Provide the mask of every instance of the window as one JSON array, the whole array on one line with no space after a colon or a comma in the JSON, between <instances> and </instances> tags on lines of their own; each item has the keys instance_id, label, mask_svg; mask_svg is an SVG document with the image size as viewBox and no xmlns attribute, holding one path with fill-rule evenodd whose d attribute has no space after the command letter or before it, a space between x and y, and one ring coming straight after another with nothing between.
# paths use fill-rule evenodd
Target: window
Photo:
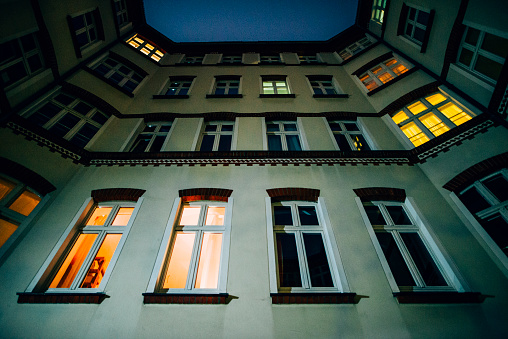
<instances>
[{"instance_id":1,"label":"window","mask_svg":"<svg viewBox=\"0 0 508 339\"><path fill-rule=\"evenodd\" d=\"M92 67L97 73L110 81L116 85L130 93L134 91L144 78L144 75L143 75L112 57L108 56L98 63Z\"/></svg>"},{"instance_id":2,"label":"window","mask_svg":"<svg viewBox=\"0 0 508 339\"><path fill-rule=\"evenodd\" d=\"M78 57L82 57L78 51L82 51L95 43L99 40L104 40L104 35L103 28L97 26L97 22L100 22L100 15L98 9L82 14L71 17L68 17L70 27L73 40Z\"/></svg>"},{"instance_id":3,"label":"window","mask_svg":"<svg viewBox=\"0 0 508 339\"><path fill-rule=\"evenodd\" d=\"M461 192L458 196L460 200L475 218L481 227L476 227L481 235L491 247L497 246L508 258L508 170L504 169L477 181L472 185Z\"/></svg>"},{"instance_id":4,"label":"window","mask_svg":"<svg viewBox=\"0 0 508 339\"><path fill-rule=\"evenodd\" d=\"M422 45L425 39L426 34L426 30L430 29L429 25L430 23L430 13L422 10L407 6L407 15L405 21L404 36L413 42L419 45Z\"/></svg>"},{"instance_id":5,"label":"window","mask_svg":"<svg viewBox=\"0 0 508 339\"><path fill-rule=\"evenodd\" d=\"M467 113L464 109L460 107L449 97L439 92L433 94L420 99L404 108L392 116L392 120L396 123L404 134L411 142L416 147L444 133L453 128L466 122L472 118L472 113Z\"/></svg>"},{"instance_id":6,"label":"window","mask_svg":"<svg viewBox=\"0 0 508 339\"><path fill-rule=\"evenodd\" d=\"M238 95L240 90L240 77L216 77L213 92L214 95Z\"/></svg>"},{"instance_id":7,"label":"window","mask_svg":"<svg viewBox=\"0 0 508 339\"><path fill-rule=\"evenodd\" d=\"M364 73L358 76L359 79L363 84L368 91L371 91L387 83L397 77L401 75L410 69L407 67L396 58L391 58L371 68Z\"/></svg>"},{"instance_id":8,"label":"window","mask_svg":"<svg viewBox=\"0 0 508 339\"><path fill-rule=\"evenodd\" d=\"M173 207L171 218L159 255L163 259L162 268L160 272L154 289L159 292L176 293L212 293L225 292L226 286L230 236L232 199L225 199L228 201L211 201L207 200L193 201L180 201L186 199L177 199Z\"/></svg>"},{"instance_id":9,"label":"window","mask_svg":"<svg viewBox=\"0 0 508 339\"><path fill-rule=\"evenodd\" d=\"M130 149L130 152L160 152L165 144L172 126L172 122L155 122L151 123L146 123L144 129L139 133Z\"/></svg>"},{"instance_id":10,"label":"window","mask_svg":"<svg viewBox=\"0 0 508 339\"><path fill-rule=\"evenodd\" d=\"M388 0L374 0L373 3L371 20L372 20L379 23L383 23L385 9L386 7L386 1Z\"/></svg>"},{"instance_id":11,"label":"window","mask_svg":"<svg viewBox=\"0 0 508 339\"><path fill-rule=\"evenodd\" d=\"M435 259L442 254L437 252L436 245L428 235L428 231L422 232L422 221L407 207L408 203L371 201L361 204L357 198L362 210L362 214L383 267L394 292L405 291L455 291L452 282L457 285L456 276L448 277L449 266L445 262Z\"/></svg>"},{"instance_id":12,"label":"window","mask_svg":"<svg viewBox=\"0 0 508 339\"><path fill-rule=\"evenodd\" d=\"M169 86L169 87L164 90L163 94L167 96L174 96L187 97L193 82L193 77L170 77Z\"/></svg>"},{"instance_id":13,"label":"window","mask_svg":"<svg viewBox=\"0 0 508 339\"><path fill-rule=\"evenodd\" d=\"M82 100L67 94L60 92L53 96L35 109L22 115L29 121L46 129L54 135L63 138L80 147L85 147L93 137L106 122L110 117Z\"/></svg>"},{"instance_id":14,"label":"window","mask_svg":"<svg viewBox=\"0 0 508 339\"><path fill-rule=\"evenodd\" d=\"M321 63L318 58L317 55L300 55L298 56L299 58L300 64L317 64Z\"/></svg>"},{"instance_id":15,"label":"window","mask_svg":"<svg viewBox=\"0 0 508 339\"><path fill-rule=\"evenodd\" d=\"M462 40L458 55L457 64L478 75L485 80L492 83L497 82L508 53L508 39L483 31L470 27L466 27Z\"/></svg>"},{"instance_id":16,"label":"window","mask_svg":"<svg viewBox=\"0 0 508 339\"><path fill-rule=\"evenodd\" d=\"M204 57L202 56L185 56L182 62L182 63L187 64L202 64Z\"/></svg>"},{"instance_id":17,"label":"window","mask_svg":"<svg viewBox=\"0 0 508 339\"><path fill-rule=\"evenodd\" d=\"M126 43L138 50L143 54L155 61L158 62L163 58L166 52L158 47L152 42L148 40L139 34L135 34L135 35L128 39Z\"/></svg>"},{"instance_id":18,"label":"window","mask_svg":"<svg viewBox=\"0 0 508 339\"><path fill-rule=\"evenodd\" d=\"M0 176L0 248L4 244L18 228L20 224L24 221L26 217L30 215L35 208L41 201L41 197L38 193L16 180L2 176Z\"/></svg>"},{"instance_id":19,"label":"window","mask_svg":"<svg viewBox=\"0 0 508 339\"><path fill-rule=\"evenodd\" d=\"M340 282L332 244L322 210L322 201L315 202L307 201L286 201L274 202L267 198L267 209L269 214L268 235L269 246L274 246L269 249L271 284L271 292L285 293L328 292L342 292L343 287Z\"/></svg>"},{"instance_id":20,"label":"window","mask_svg":"<svg viewBox=\"0 0 508 339\"><path fill-rule=\"evenodd\" d=\"M300 151L302 150L299 133L296 121L267 121L266 124L267 138L268 146L268 150L273 151Z\"/></svg>"},{"instance_id":21,"label":"window","mask_svg":"<svg viewBox=\"0 0 508 339\"><path fill-rule=\"evenodd\" d=\"M241 64L242 62L242 55L223 55L221 59L221 63L237 64Z\"/></svg>"},{"instance_id":22,"label":"window","mask_svg":"<svg viewBox=\"0 0 508 339\"><path fill-rule=\"evenodd\" d=\"M265 64L278 64L282 63L282 59L281 59L280 55L263 55L261 56L260 57L260 63Z\"/></svg>"},{"instance_id":23,"label":"window","mask_svg":"<svg viewBox=\"0 0 508 339\"><path fill-rule=\"evenodd\" d=\"M220 122L214 121L206 123L204 130L202 134L200 145L200 151L204 152L215 151L230 151L233 137L234 122L226 122L228 121Z\"/></svg>"},{"instance_id":24,"label":"window","mask_svg":"<svg viewBox=\"0 0 508 339\"><path fill-rule=\"evenodd\" d=\"M337 149L343 151L367 151L371 149L365 138L362 133L362 132L358 123L354 121L329 121L329 126L331 130L335 140Z\"/></svg>"},{"instance_id":25,"label":"window","mask_svg":"<svg viewBox=\"0 0 508 339\"><path fill-rule=\"evenodd\" d=\"M312 88L315 96L330 96L337 95L339 92L333 80L332 76L307 76L307 77Z\"/></svg>"},{"instance_id":26,"label":"window","mask_svg":"<svg viewBox=\"0 0 508 339\"><path fill-rule=\"evenodd\" d=\"M128 24L129 20L127 11L126 0L113 0L114 5L114 9L116 20L117 27L121 28L122 27Z\"/></svg>"},{"instance_id":27,"label":"window","mask_svg":"<svg viewBox=\"0 0 508 339\"><path fill-rule=\"evenodd\" d=\"M344 61L359 53L365 49L369 46L373 44L373 40L369 37L371 36L366 36L361 39L350 45L341 51L340 50L339 55L342 59Z\"/></svg>"},{"instance_id":28,"label":"window","mask_svg":"<svg viewBox=\"0 0 508 339\"><path fill-rule=\"evenodd\" d=\"M0 81L4 88L7 88L12 85L16 84L33 76L43 70L45 67L44 59L37 38L36 33L32 33L0 44L0 49L2 52L0 55Z\"/></svg>"},{"instance_id":29,"label":"window","mask_svg":"<svg viewBox=\"0 0 508 339\"><path fill-rule=\"evenodd\" d=\"M286 95L290 94L290 90L285 76L262 76L262 94L267 95Z\"/></svg>"}]
</instances>

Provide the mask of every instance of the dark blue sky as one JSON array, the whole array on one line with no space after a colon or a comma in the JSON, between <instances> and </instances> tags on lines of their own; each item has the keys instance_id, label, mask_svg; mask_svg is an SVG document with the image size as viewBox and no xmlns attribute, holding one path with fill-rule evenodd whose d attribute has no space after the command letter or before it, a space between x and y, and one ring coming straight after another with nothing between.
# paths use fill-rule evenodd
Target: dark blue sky
<instances>
[{"instance_id":1,"label":"dark blue sky","mask_svg":"<svg viewBox=\"0 0 508 339\"><path fill-rule=\"evenodd\" d=\"M327 40L352 25L355 19L358 0L235 0L231 1L203 0L144 0L147 23L176 42L248 41L306 41Z\"/></svg>"}]
</instances>

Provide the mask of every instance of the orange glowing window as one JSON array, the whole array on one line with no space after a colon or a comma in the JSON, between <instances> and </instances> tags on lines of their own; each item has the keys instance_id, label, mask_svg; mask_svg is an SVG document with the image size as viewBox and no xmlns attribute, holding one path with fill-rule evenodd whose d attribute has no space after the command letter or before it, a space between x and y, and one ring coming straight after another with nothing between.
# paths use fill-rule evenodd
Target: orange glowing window
<instances>
[{"instance_id":1,"label":"orange glowing window","mask_svg":"<svg viewBox=\"0 0 508 339\"><path fill-rule=\"evenodd\" d=\"M112 224L112 226L125 226L127 225L134 210L134 208L132 207L123 207L121 208L120 208Z\"/></svg>"},{"instance_id":2,"label":"orange glowing window","mask_svg":"<svg viewBox=\"0 0 508 339\"><path fill-rule=\"evenodd\" d=\"M176 232L175 238L170 260L164 281L163 288L185 288L194 245L195 233L190 233Z\"/></svg>"},{"instance_id":3,"label":"orange glowing window","mask_svg":"<svg viewBox=\"0 0 508 339\"><path fill-rule=\"evenodd\" d=\"M90 218L88 219L87 226L103 226L106 221L106 220L112 209L112 207L96 207L94 211Z\"/></svg>"},{"instance_id":4,"label":"orange glowing window","mask_svg":"<svg viewBox=\"0 0 508 339\"><path fill-rule=\"evenodd\" d=\"M407 69L404 65L401 64L399 64L391 69L397 76L399 76L407 71L408 71L408 67Z\"/></svg>"},{"instance_id":5,"label":"orange glowing window","mask_svg":"<svg viewBox=\"0 0 508 339\"><path fill-rule=\"evenodd\" d=\"M210 206L207 210L207 213L205 225L224 225L225 207L214 207Z\"/></svg>"},{"instance_id":6,"label":"orange glowing window","mask_svg":"<svg viewBox=\"0 0 508 339\"><path fill-rule=\"evenodd\" d=\"M392 59L390 60L389 60L383 63L387 66L390 66L398 62L396 61L398 60Z\"/></svg>"},{"instance_id":7,"label":"orange glowing window","mask_svg":"<svg viewBox=\"0 0 508 339\"><path fill-rule=\"evenodd\" d=\"M159 62L165 54L165 52L152 42L144 38L137 34L126 40L126 44L127 43L135 48L155 61Z\"/></svg>"},{"instance_id":8,"label":"orange glowing window","mask_svg":"<svg viewBox=\"0 0 508 339\"><path fill-rule=\"evenodd\" d=\"M222 238L222 234L208 233L204 233L198 267L197 276L195 284L195 288L209 288L213 289L217 288L220 265Z\"/></svg>"},{"instance_id":9,"label":"orange glowing window","mask_svg":"<svg viewBox=\"0 0 508 339\"><path fill-rule=\"evenodd\" d=\"M6 220L2 218L0 218L0 249L3 245L16 230L19 226L14 223Z\"/></svg>"},{"instance_id":10,"label":"orange glowing window","mask_svg":"<svg viewBox=\"0 0 508 339\"><path fill-rule=\"evenodd\" d=\"M17 185L14 183L5 179L1 178L0 179L0 200L1 200L11 192Z\"/></svg>"},{"instance_id":11,"label":"orange glowing window","mask_svg":"<svg viewBox=\"0 0 508 339\"><path fill-rule=\"evenodd\" d=\"M100 282L105 274L107 268L120 241L122 234L107 234L97 253L90 266L84 279L80 287L83 288L95 288L99 287Z\"/></svg>"},{"instance_id":12,"label":"orange glowing window","mask_svg":"<svg viewBox=\"0 0 508 339\"><path fill-rule=\"evenodd\" d=\"M39 203L42 199L36 194L27 190L25 190L8 208L19 213L23 215L28 216Z\"/></svg>"},{"instance_id":13,"label":"orange glowing window","mask_svg":"<svg viewBox=\"0 0 508 339\"><path fill-rule=\"evenodd\" d=\"M198 225L199 218L201 209L201 206L184 206L181 217L179 225Z\"/></svg>"},{"instance_id":14,"label":"orange glowing window","mask_svg":"<svg viewBox=\"0 0 508 339\"><path fill-rule=\"evenodd\" d=\"M378 79L384 84L392 80L393 78L393 76L387 72L377 75Z\"/></svg>"}]
</instances>

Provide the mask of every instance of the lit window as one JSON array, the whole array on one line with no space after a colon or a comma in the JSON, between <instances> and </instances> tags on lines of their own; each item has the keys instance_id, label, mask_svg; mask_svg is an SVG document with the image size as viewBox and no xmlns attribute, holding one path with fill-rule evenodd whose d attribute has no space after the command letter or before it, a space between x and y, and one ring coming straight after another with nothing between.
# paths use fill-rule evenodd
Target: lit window
<instances>
[{"instance_id":1,"label":"lit window","mask_svg":"<svg viewBox=\"0 0 508 339\"><path fill-rule=\"evenodd\" d=\"M0 248L7 241L25 219L35 208L41 202L41 196L31 189L16 180L1 176L0 179Z\"/></svg>"},{"instance_id":2,"label":"lit window","mask_svg":"<svg viewBox=\"0 0 508 339\"><path fill-rule=\"evenodd\" d=\"M408 6L407 15L405 19L404 33L403 33L405 37L419 45L422 45L424 41L426 33L426 30L431 29L428 27L430 19L430 15L428 12ZM404 18L401 19L404 20Z\"/></svg>"},{"instance_id":3,"label":"lit window","mask_svg":"<svg viewBox=\"0 0 508 339\"><path fill-rule=\"evenodd\" d=\"M362 133L362 132L358 123L354 121L329 121L329 125L334 137L336 143L336 147L338 150L347 151L353 150L354 151L367 151L371 149L365 138Z\"/></svg>"},{"instance_id":4,"label":"lit window","mask_svg":"<svg viewBox=\"0 0 508 339\"><path fill-rule=\"evenodd\" d=\"M59 92L34 109L23 114L24 117L33 123L46 129L54 135L61 137L80 147L85 147L93 137L106 122L110 117L82 100L76 98L62 92Z\"/></svg>"},{"instance_id":5,"label":"lit window","mask_svg":"<svg viewBox=\"0 0 508 339\"><path fill-rule=\"evenodd\" d=\"M384 14L386 6L386 0L374 0L373 3L371 20L376 21L374 22L382 23L384 18Z\"/></svg>"},{"instance_id":6,"label":"lit window","mask_svg":"<svg viewBox=\"0 0 508 339\"><path fill-rule=\"evenodd\" d=\"M307 76L308 79L315 95L321 96L324 95L334 95L338 94L337 88L333 80L332 76Z\"/></svg>"},{"instance_id":7,"label":"lit window","mask_svg":"<svg viewBox=\"0 0 508 339\"><path fill-rule=\"evenodd\" d=\"M300 133L299 133L296 121L267 121L266 124L267 138L268 150L273 151L301 151L302 149L300 139Z\"/></svg>"},{"instance_id":8,"label":"lit window","mask_svg":"<svg viewBox=\"0 0 508 339\"><path fill-rule=\"evenodd\" d=\"M290 90L285 75L280 77L262 77L262 94L267 95L281 95L279 94L285 95L290 94Z\"/></svg>"},{"instance_id":9,"label":"lit window","mask_svg":"<svg viewBox=\"0 0 508 339\"><path fill-rule=\"evenodd\" d=\"M400 128L405 135L412 143L416 147L430 140L467 121L472 119L472 113L468 113L462 108L457 105L450 97L446 96L440 92L422 98L405 107L400 111L395 113L391 118Z\"/></svg>"},{"instance_id":10,"label":"lit window","mask_svg":"<svg viewBox=\"0 0 508 339\"><path fill-rule=\"evenodd\" d=\"M0 49L2 52L0 55L0 81L4 88L7 88L12 85L16 84L33 76L43 70L45 67L44 59L35 33L31 33L19 38L14 39L4 43L0 44Z\"/></svg>"},{"instance_id":11,"label":"lit window","mask_svg":"<svg viewBox=\"0 0 508 339\"><path fill-rule=\"evenodd\" d=\"M357 198L368 230L391 286L394 292L404 291L408 292L427 291L452 291L461 288L449 265L443 260L436 260L437 256L442 257L442 253L436 253L434 242L423 224L417 215L411 213L407 203L389 202L362 202Z\"/></svg>"},{"instance_id":12,"label":"lit window","mask_svg":"<svg viewBox=\"0 0 508 339\"><path fill-rule=\"evenodd\" d=\"M164 145L171 129L172 123L170 122L156 122L154 123L147 123L142 131L139 133L130 149L130 152L160 152Z\"/></svg>"},{"instance_id":13,"label":"lit window","mask_svg":"<svg viewBox=\"0 0 508 339\"><path fill-rule=\"evenodd\" d=\"M503 66L508 55L508 39L483 31L470 27L466 27L458 54L457 63L468 70L478 75L485 80L494 83L498 80Z\"/></svg>"},{"instance_id":14,"label":"lit window","mask_svg":"<svg viewBox=\"0 0 508 339\"><path fill-rule=\"evenodd\" d=\"M183 97L188 96L193 81L193 77L171 77L168 84L168 87L164 89L162 94L168 96L178 96Z\"/></svg>"},{"instance_id":15,"label":"lit window","mask_svg":"<svg viewBox=\"0 0 508 339\"><path fill-rule=\"evenodd\" d=\"M221 63L237 64L241 64L242 62L242 56L240 55L223 55L221 59Z\"/></svg>"},{"instance_id":16,"label":"lit window","mask_svg":"<svg viewBox=\"0 0 508 339\"><path fill-rule=\"evenodd\" d=\"M187 64L202 64L204 57L202 56L185 56L185 57L182 62L182 63Z\"/></svg>"},{"instance_id":17,"label":"lit window","mask_svg":"<svg viewBox=\"0 0 508 339\"><path fill-rule=\"evenodd\" d=\"M199 150L208 152L211 151L230 151L233 137L234 122L214 122L207 122L201 137L200 147Z\"/></svg>"},{"instance_id":18,"label":"lit window","mask_svg":"<svg viewBox=\"0 0 508 339\"><path fill-rule=\"evenodd\" d=\"M299 58L300 64L317 64L321 63L318 58L317 55L300 55L298 56Z\"/></svg>"},{"instance_id":19,"label":"lit window","mask_svg":"<svg viewBox=\"0 0 508 339\"><path fill-rule=\"evenodd\" d=\"M239 94L240 84L240 77L224 77L220 76L222 77L216 77L213 92L214 95L237 95Z\"/></svg>"},{"instance_id":20,"label":"lit window","mask_svg":"<svg viewBox=\"0 0 508 339\"><path fill-rule=\"evenodd\" d=\"M71 26L71 32L73 35L73 40L77 48L82 51L93 44L99 40L100 29L102 32L102 27L97 27L97 18L101 18L99 13L97 9L86 13L68 18Z\"/></svg>"},{"instance_id":21,"label":"lit window","mask_svg":"<svg viewBox=\"0 0 508 339\"><path fill-rule=\"evenodd\" d=\"M477 181L472 185L461 192L458 196L461 201L469 211L473 215L477 222L473 224L477 230L491 248L498 247L497 252L500 249L504 256L508 257L508 170L504 169Z\"/></svg>"},{"instance_id":22,"label":"lit window","mask_svg":"<svg viewBox=\"0 0 508 339\"><path fill-rule=\"evenodd\" d=\"M92 67L100 75L122 88L130 93L134 91L144 78L144 76L137 72L133 69L122 63L116 60L112 57L107 57Z\"/></svg>"},{"instance_id":23,"label":"lit window","mask_svg":"<svg viewBox=\"0 0 508 339\"><path fill-rule=\"evenodd\" d=\"M282 63L282 59L281 59L280 55L263 55L261 56L260 57L260 63L267 64L278 64Z\"/></svg>"},{"instance_id":24,"label":"lit window","mask_svg":"<svg viewBox=\"0 0 508 339\"><path fill-rule=\"evenodd\" d=\"M152 42L148 40L139 34L135 34L135 35L128 39L126 43L138 50L143 54L155 61L158 62L163 58L166 52L157 46Z\"/></svg>"},{"instance_id":25,"label":"lit window","mask_svg":"<svg viewBox=\"0 0 508 339\"><path fill-rule=\"evenodd\" d=\"M408 67L396 58L391 58L373 67L364 73L358 76L358 77L368 91L371 91L387 83L397 77L408 71L410 67Z\"/></svg>"},{"instance_id":26,"label":"lit window","mask_svg":"<svg viewBox=\"0 0 508 339\"><path fill-rule=\"evenodd\" d=\"M359 53L365 49L369 46L373 44L373 40L370 36L366 36L361 39L350 45L339 52L339 55L342 59L344 61Z\"/></svg>"},{"instance_id":27,"label":"lit window","mask_svg":"<svg viewBox=\"0 0 508 339\"><path fill-rule=\"evenodd\" d=\"M225 292L228 252L231 223L230 218L231 203L216 201L195 201L181 203L173 225L172 221L168 227L173 228L167 251L164 255L164 263L155 289L161 292L182 292L186 293Z\"/></svg>"},{"instance_id":28,"label":"lit window","mask_svg":"<svg viewBox=\"0 0 508 339\"><path fill-rule=\"evenodd\" d=\"M116 23L118 27L122 27L129 23L126 2L126 0L113 0L115 15L116 19Z\"/></svg>"}]
</instances>

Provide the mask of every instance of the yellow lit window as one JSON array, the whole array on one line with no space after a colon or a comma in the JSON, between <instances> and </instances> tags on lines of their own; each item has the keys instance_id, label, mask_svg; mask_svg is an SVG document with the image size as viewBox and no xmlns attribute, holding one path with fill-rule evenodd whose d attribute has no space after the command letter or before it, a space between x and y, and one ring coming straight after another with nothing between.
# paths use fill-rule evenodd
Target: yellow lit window
<instances>
[{"instance_id":1,"label":"yellow lit window","mask_svg":"<svg viewBox=\"0 0 508 339\"><path fill-rule=\"evenodd\" d=\"M137 49L142 53L146 55L157 62L161 60L164 55L164 51L160 49L154 44L136 34L126 41L127 43Z\"/></svg>"},{"instance_id":2,"label":"yellow lit window","mask_svg":"<svg viewBox=\"0 0 508 339\"><path fill-rule=\"evenodd\" d=\"M438 136L444 133L450 129L450 128L443 123L437 116L432 113L429 113L418 119L436 136Z\"/></svg>"},{"instance_id":3,"label":"yellow lit window","mask_svg":"<svg viewBox=\"0 0 508 339\"><path fill-rule=\"evenodd\" d=\"M465 122L472 119L471 116L470 116L457 106L454 104L450 102L438 108L439 111L449 119L456 125L460 125Z\"/></svg>"},{"instance_id":4,"label":"yellow lit window","mask_svg":"<svg viewBox=\"0 0 508 339\"><path fill-rule=\"evenodd\" d=\"M395 59L391 59L391 60L385 62L386 67L387 66L390 66L396 63L397 61Z\"/></svg>"},{"instance_id":5,"label":"yellow lit window","mask_svg":"<svg viewBox=\"0 0 508 339\"><path fill-rule=\"evenodd\" d=\"M148 49L144 48L143 48L140 50L143 54L148 55L150 52Z\"/></svg>"},{"instance_id":6,"label":"yellow lit window","mask_svg":"<svg viewBox=\"0 0 508 339\"><path fill-rule=\"evenodd\" d=\"M112 209L111 207L97 207L89 219L86 225L89 226L99 226L104 225L105 222L108 216Z\"/></svg>"},{"instance_id":7,"label":"yellow lit window","mask_svg":"<svg viewBox=\"0 0 508 339\"><path fill-rule=\"evenodd\" d=\"M112 226L125 226L127 225L134 210L134 208L132 207L123 207L121 208L120 208L112 224Z\"/></svg>"},{"instance_id":8,"label":"yellow lit window","mask_svg":"<svg viewBox=\"0 0 508 339\"><path fill-rule=\"evenodd\" d=\"M156 61L157 61L157 62L161 60L161 58L156 55L152 55L151 58Z\"/></svg>"},{"instance_id":9,"label":"yellow lit window","mask_svg":"<svg viewBox=\"0 0 508 339\"><path fill-rule=\"evenodd\" d=\"M134 39L134 40L141 44L145 42L145 41L137 37L135 38Z\"/></svg>"},{"instance_id":10,"label":"yellow lit window","mask_svg":"<svg viewBox=\"0 0 508 339\"><path fill-rule=\"evenodd\" d=\"M412 114L416 115L421 112L427 109L427 108L422 102L418 101L417 102L412 104L408 106L407 107Z\"/></svg>"},{"instance_id":11,"label":"yellow lit window","mask_svg":"<svg viewBox=\"0 0 508 339\"><path fill-rule=\"evenodd\" d=\"M129 44L134 47L137 48L140 46L139 44L134 41L130 41Z\"/></svg>"},{"instance_id":12,"label":"yellow lit window","mask_svg":"<svg viewBox=\"0 0 508 339\"><path fill-rule=\"evenodd\" d=\"M439 93L435 93L437 94L434 94L425 98L430 104L435 106L436 105L446 100L446 97Z\"/></svg>"},{"instance_id":13,"label":"yellow lit window","mask_svg":"<svg viewBox=\"0 0 508 339\"><path fill-rule=\"evenodd\" d=\"M39 203L42 199L36 194L27 190L25 190L8 208L19 213L23 215L28 216Z\"/></svg>"},{"instance_id":14,"label":"yellow lit window","mask_svg":"<svg viewBox=\"0 0 508 339\"><path fill-rule=\"evenodd\" d=\"M121 238L123 234L108 234L105 238L98 251L89 268L81 286L81 288L95 288L99 287L99 285L111 260Z\"/></svg>"},{"instance_id":15,"label":"yellow lit window","mask_svg":"<svg viewBox=\"0 0 508 339\"><path fill-rule=\"evenodd\" d=\"M408 69L408 68L401 64L398 65L392 68L392 71L398 76L399 76L409 70Z\"/></svg>"},{"instance_id":16,"label":"yellow lit window","mask_svg":"<svg viewBox=\"0 0 508 339\"><path fill-rule=\"evenodd\" d=\"M149 49L149 50L153 50L154 48L155 47L147 43L146 45L145 43L145 47Z\"/></svg>"},{"instance_id":17,"label":"yellow lit window","mask_svg":"<svg viewBox=\"0 0 508 339\"><path fill-rule=\"evenodd\" d=\"M400 111L392 117L393 121L397 124L399 124L404 121L408 119L408 116L402 111Z\"/></svg>"},{"instance_id":18,"label":"yellow lit window","mask_svg":"<svg viewBox=\"0 0 508 339\"><path fill-rule=\"evenodd\" d=\"M410 122L410 123L400 127L402 131L409 139L414 145L416 147L428 141L429 141L429 139L414 122Z\"/></svg>"}]
</instances>

